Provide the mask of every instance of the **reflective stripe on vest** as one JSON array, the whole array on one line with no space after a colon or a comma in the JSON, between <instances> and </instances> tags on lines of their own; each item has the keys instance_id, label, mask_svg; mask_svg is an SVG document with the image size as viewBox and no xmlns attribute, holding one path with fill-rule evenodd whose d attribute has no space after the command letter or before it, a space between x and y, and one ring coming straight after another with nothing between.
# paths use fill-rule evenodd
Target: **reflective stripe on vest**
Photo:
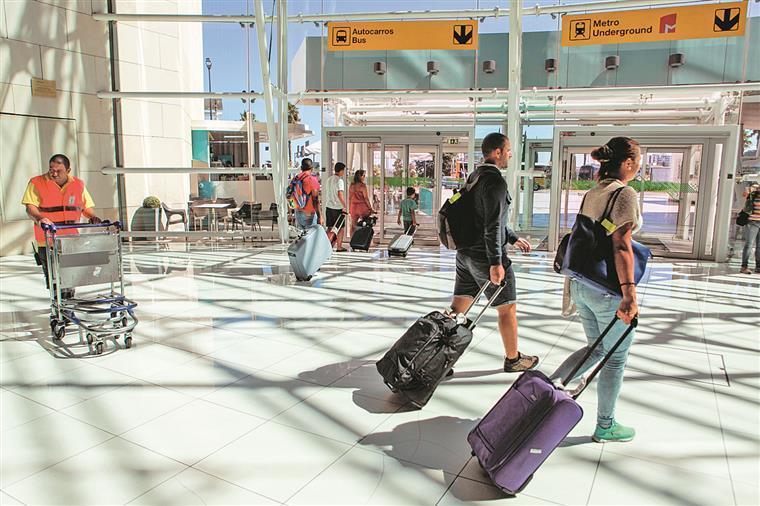
<instances>
[{"instance_id":1,"label":"reflective stripe on vest","mask_svg":"<svg viewBox=\"0 0 760 506\"><path fill-rule=\"evenodd\" d=\"M38 208L41 214L56 224L72 224L79 222L84 206L84 184L79 178L73 178L62 188L53 180L45 176L37 176L31 180L38 194L40 201ZM34 227L35 237L38 244L45 244L44 232L36 223ZM74 229L57 231L58 235L74 234L78 232Z\"/></svg>"}]
</instances>

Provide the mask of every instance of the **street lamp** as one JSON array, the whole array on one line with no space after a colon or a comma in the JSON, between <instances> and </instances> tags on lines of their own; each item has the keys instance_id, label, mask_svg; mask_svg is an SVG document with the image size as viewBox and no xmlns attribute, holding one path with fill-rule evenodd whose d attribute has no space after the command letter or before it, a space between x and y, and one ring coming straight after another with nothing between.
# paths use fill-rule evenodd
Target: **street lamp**
<instances>
[{"instance_id":1,"label":"street lamp","mask_svg":"<svg viewBox=\"0 0 760 506\"><path fill-rule=\"evenodd\" d=\"M209 92L212 92L211 81L211 73L212 61L209 57L205 57L205 65L208 71L208 86ZM212 111L212 99L209 99L209 119L213 119L211 109Z\"/></svg>"}]
</instances>

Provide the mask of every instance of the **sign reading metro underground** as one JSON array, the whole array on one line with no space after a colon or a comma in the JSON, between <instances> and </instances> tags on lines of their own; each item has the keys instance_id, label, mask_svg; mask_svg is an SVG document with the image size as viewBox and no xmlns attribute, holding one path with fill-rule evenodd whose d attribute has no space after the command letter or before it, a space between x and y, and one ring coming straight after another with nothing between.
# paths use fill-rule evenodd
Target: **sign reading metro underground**
<instances>
[{"instance_id":1,"label":"sign reading metro underground","mask_svg":"<svg viewBox=\"0 0 760 506\"><path fill-rule=\"evenodd\" d=\"M737 36L744 36L748 9L746 0L741 2L703 4L694 6L632 10L565 16L562 20L562 46L578 46L602 44L613 44Z\"/></svg>"},{"instance_id":2,"label":"sign reading metro underground","mask_svg":"<svg viewBox=\"0 0 760 506\"><path fill-rule=\"evenodd\" d=\"M470 20L436 20L434 21L385 22L329 22L327 27L328 31L328 51L403 50L423 50L427 49L452 50L478 50L478 22Z\"/></svg>"}]
</instances>

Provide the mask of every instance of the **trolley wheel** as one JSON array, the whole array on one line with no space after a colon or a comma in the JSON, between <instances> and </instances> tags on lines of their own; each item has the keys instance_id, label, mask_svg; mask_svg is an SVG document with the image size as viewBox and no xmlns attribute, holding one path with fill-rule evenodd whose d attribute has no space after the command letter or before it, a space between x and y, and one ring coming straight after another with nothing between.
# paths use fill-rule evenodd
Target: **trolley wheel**
<instances>
[{"instance_id":1,"label":"trolley wheel","mask_svg":"<svg viewBox=\"0 0 760 506\"><path fill-rule=\"evenodd\" d=\"M95 346L95 350L98 355L102 354L104 349L104 344L101 340L101 342L97 342Z\"/></svg>"},{"instance_id":2,"label":"trolley wheel","mask_svg":"<svg viewBox=\"0 0 760 506\"><path fill-rule=\"evenodd\" d=\"M56 318L52 317L50 319L50 328L52 333L55 333L55 331L58 326L58 321Z\"/></svg>"},{"instance_id":3,"label":"trolley wheel","mask_svg":"<svg viewBox=\"0 0 760 506\"><path fill-rule=\"evenodd\" d=\"M121 326L123 327L127 327L128 325L128 320L126 316L122 318L121 322Z\"/></svg>"},{"instance_id":4,"label":"trolley wheel","mask_svg":"<svg viewBox=\"0 0 760 506\"><path fill-rule=\"evenodd\" d=\"M86 339L88 343L88 344L92 344L94 340L93 336L91 333L87 333L86 335Z\"/></svg>"},{"instance_id":5,"label":"trolley wheel","mask_svg":"<svg viewBox=\"0 0 760 506\"><path fill-rule=\"evenodd\" d=\"M132 342L133 340L131 335L127 335L124 340L124 344L126 349L128 349L132 347Z\"/></svg>"},{"instance_id":6,"label":"trolley wheel","mask_svg":"<svg viewBox=\"0 0 760 506\"><path fill-rule=\"evenodd\" d=\"M53 334L54 340L61 340L65 335L66 330L65 325L60 324L56 324L56 325L53 329Z\"/></svg>"}]
</instances>

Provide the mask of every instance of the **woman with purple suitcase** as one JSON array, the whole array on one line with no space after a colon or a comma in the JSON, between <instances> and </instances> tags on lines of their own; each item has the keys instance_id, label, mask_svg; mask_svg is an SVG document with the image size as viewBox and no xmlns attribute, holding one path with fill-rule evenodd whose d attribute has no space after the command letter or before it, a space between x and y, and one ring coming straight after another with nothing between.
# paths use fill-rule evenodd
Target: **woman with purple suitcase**
<instances>
[{"instance_id":1,"label":"woman with purple suitcase","mask_svg":"<svg viewBox=\"0 0 760 506\"><path fill-rule=\"evenodd\" d=\"M613 255L622 293L622 300L600 292L574 279L570 281L570 294L583 324L589 345L571 354L550 377L554 380L565 379L568 384L580 376L602 359L623 334L638 313L631 235L641 228L642 223L637 192L627 184L639 173L641 162L641 152L638 141L625 137L616 137L590 153L592 157L601 163L598 175L598 184L586 194L579 213L595 220L601 219L612 194L623 187L610 213L610 219L601 222L612 239ZM615 406L621 387L629 349L634 339L634 332L630 332L601 369L597 390L598 394L597 425L592 437L595 442L621 442L633 440L636 431L615 421ZM602 343L580 367L571 378L566 378L616 315L619 319L603 339Z\"/></svg>"}]
</instances>

